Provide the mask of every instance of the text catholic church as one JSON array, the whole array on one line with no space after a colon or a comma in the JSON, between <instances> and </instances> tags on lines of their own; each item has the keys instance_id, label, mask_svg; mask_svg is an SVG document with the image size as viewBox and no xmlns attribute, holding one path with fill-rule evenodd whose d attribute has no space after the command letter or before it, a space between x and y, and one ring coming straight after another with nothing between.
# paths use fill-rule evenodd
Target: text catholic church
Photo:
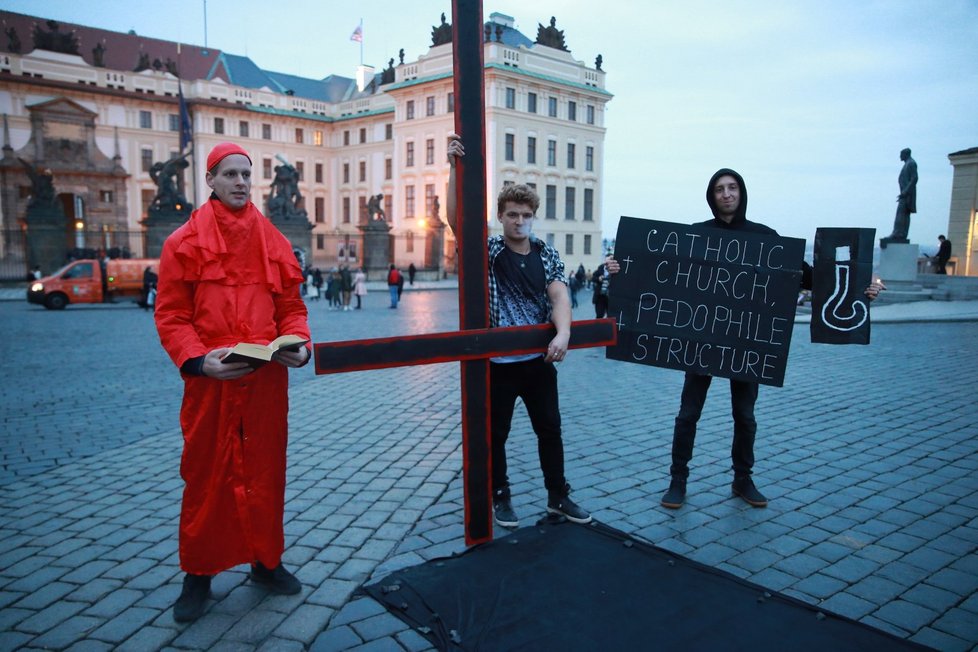
<instances>
[{"instance_id":1,"label":"text catholic church","mask_svg":"<svg viewBox=\"0 0 978 652\"><path fill-rule=\"evenodd\" d=\"M454 129L451 28L445 21L431 28L431 47L414 60L405 61L404 49L380 73L368 66L358 67L355 79L331 74L320 81L260 69L251 59L217 50L0 11L0 111L4 119L0 165L0 277L20 279L33 263L47 269L76 249L156 256L163 238L208 196L203 162L213 145L230 139L250 151L254 165L252 199L316 266L363 265L364 234L382 228L390 237L390 259L403 268L412 262L432 276L454 271L455 244L445 224L447 135ZM495 193L505 183L523 182L535 187L542 200L534 232L560 250L568 268L595 268L601 261L602 177L607 93L599 55L593 68L573 57L552 17L532 40L514 28L511 17L492 13L485 29L487 180L491 212ZM53 233L57 247L42 262L29 244L31 234ZM193 148L180 149L187 135ZM181 112L181 91L187 111Z\"/></svg>"}]
</instances>

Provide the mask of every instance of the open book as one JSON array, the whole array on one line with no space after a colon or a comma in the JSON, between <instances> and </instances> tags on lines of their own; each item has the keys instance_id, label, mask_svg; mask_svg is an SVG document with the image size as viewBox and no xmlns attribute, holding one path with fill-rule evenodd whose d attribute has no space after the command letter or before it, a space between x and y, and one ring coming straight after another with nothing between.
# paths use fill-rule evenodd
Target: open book
<instances>
[{"instance_id":1,"label":"open book","mask_svg":"<svg viewBox=\"0 0 978 652\"><path fill-rule=\"evenodd\" d=\"M240 362L245 362L255 367L260 366L272 360L275 353L279 351L297 351L310 341L306 338L296 335L282 335L266 345L254 343L237 343L226 356L221 359L221 363Z\"/></svg>"}]
</instances>

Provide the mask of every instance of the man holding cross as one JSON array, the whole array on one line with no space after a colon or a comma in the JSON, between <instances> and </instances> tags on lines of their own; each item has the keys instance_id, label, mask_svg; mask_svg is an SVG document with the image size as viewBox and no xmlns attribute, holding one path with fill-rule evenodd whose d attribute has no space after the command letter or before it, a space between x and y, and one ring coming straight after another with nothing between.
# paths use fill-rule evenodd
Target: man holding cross
<instances>
[{"instance_id":1,"label":"man holding cross","mask_svg":"<svg viewBox=\"0 0 978 652\"><path fill-rule=\"evenodd\" d=\"M713 379L711 375L687 372L683 388L679 412L675 420L672 446L671 483L660 503L665 507L676 510L684 504L690 462L698 423ZM756 487L752 479L752 468L754 464L754 445L757 426L754 413L759 387L758 383L730 378L731 405L734 424L731 455L734 478L731 486L732 492L753 507L766 507L768 500ZM706 199L714 218L698 224L716 229L777 235L773 228L746 219L747 193L745 182L740 174L728 168L721 168L711 177L706 192ZM812 267L802 261L802 287L811 290L813 280ZM872 301L884 287L881 283L874 282L864 292ZM605 263L608 272L614 274L620 272L620 264L610 256Z\"/></svg>"},{"instance_id":2,"label":"man holding cross","mask_svg":"<svg viewBox=\"0 0 978 652\"><path fill-rule=\"evenodd\" d=\"M533 354L492 358L490 364L490 425L493 513L495 522L504 527L518 527L519 519L512 505L507 470L505 447L517 398L522 398L538 440L538 451L548 496L547 511L578 523L589 523L592 517L569 498L570 487L564 476L564 460L555 363L565 359L570 336L571 312L563 264L557 251L531 235L533 219L539 206L539 198L530 187L519 184L505 186L497 198L497 218L503 226L503 235L488 237L489 268L488 273L490 327L521 326L551 322L556 326L557 334L549 343L545 354ZM456 233L457 219L456 192L456 159L465 153L458 135L449 137L448 156L450 167L447 209L448 224Z\"/></svg>"},{"instance_id":3,"label":"man holding cross","mask_svg":"<svg viewBox=\"0 0 978 652\"><path fill-rule=\"evenodd\" d=\"M251 563L251 580L274 594L296 594L302 589L297 579L282 566L288 399L288 368L301 367L310 360L310 347L275 352L271 362L254 368L246 362L221 362L236 342L266 343L286 333L310 339L306 309L297 287L304 279L289 242L251 202L251 160L246 151L231 142L217 145L207 158L206 182L213 191L208 201L165 241L160 262L156 322L162 344L184 377L185 391L179 419L185 441L180 473L185 482L179 532L180 564L185 573L182 592L173 609L177 622L194 621L203 614L213 575L238 564Z\"/></svg>"}]
</instances>

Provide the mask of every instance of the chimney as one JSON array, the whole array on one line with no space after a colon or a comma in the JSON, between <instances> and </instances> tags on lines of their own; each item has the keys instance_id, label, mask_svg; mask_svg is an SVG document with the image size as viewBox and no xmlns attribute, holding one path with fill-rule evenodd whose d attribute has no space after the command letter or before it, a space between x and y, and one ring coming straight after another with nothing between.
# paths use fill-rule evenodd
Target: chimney
<instances>
[{"instance_id":1,"label":"chimney","mask_svg":"<svg viewBox=\"0 0 978 652\"><path fill-rule=\"evenodd\" d=\"M361 64L357 68L356 79L358 91L362 92L373 79L375 67Z\"/></svg>"}]
</instances>

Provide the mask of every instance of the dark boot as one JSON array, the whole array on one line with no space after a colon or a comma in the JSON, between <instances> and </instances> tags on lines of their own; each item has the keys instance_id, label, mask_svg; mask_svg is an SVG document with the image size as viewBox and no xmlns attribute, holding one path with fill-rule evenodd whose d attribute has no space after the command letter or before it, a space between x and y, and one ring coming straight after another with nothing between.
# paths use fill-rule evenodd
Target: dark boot
<instances>
[{"instance_id":1,"label":"dark boot","mask_svg":"<svg viewBox=\"0 0 978 652\"><path fill-rule=\"evenodd\" d=\"M267 569L260 561L252 565L250 576L252 581L263 586L270 592L282 595L293 595L298 594L301 590L301 585L297 578L285 569L281 563L273 569Z\"/></svg>"},{"instance_id":2,"label":"dark boot","mask_svg":"<svg viewBox=\"0 0 978 652\"><path fill-rule=\"evenodd\" d=\"M197 620L204 613L207 600L210 594L211 576L205 575L195 575L187 573L184 578L182 591L174 606L173 617L176 622L191 622Z\"/></svg>"},{"instance_id":3,"label":"dark boot","mask_svg":"<svg viewBox=\"0 0 978 652\"><path fill-rule=\"evenodd\" d=\"M768 503L767 498L757 490L749 474L744 476L736 476L732 484L732 490L733 494L740 497L753 507L760 508L766 507Z\"/></svg>"},{"instance_id":4,"label":"dark boot","mask_svg":"<svg viewBox=\"0 0 978 652\"><path fill-rule=\"evenodd\" d=\"M686 493L686 479L673 476L671 480L669 488L660 501L663 506L670 509L678 509L683 505Z\"/></svg>"}]
</instances>

